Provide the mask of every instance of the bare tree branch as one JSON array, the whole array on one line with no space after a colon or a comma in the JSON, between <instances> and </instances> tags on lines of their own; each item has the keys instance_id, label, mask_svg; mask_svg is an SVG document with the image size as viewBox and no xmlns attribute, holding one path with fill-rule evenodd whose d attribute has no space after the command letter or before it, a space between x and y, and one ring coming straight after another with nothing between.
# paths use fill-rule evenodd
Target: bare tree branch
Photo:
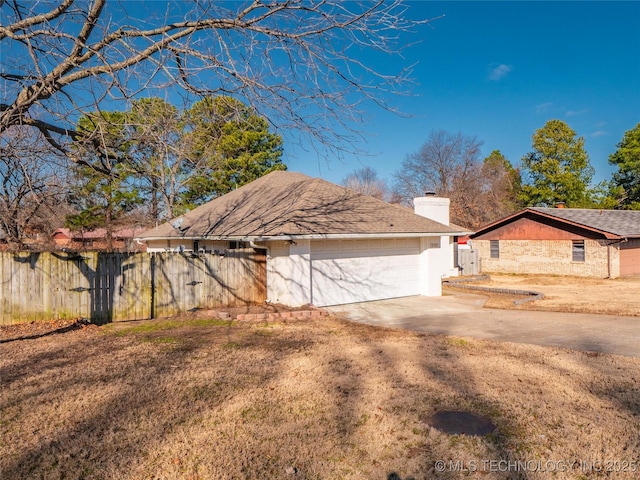
<instances>
[{"instance_id":1,"label":"bare tree branch","mask_svg":"<svg viewBox=\"0 0 640 480\"><path fill-rule=\"evenodd\" d=\"M64 180L60 172L64 172L64 157L53 157L43 138L36 132L23 127L10 127L0 142L0 230L17 250L21 249L24 241L30 231L49 233L61 220L58 214L62 212L60 206L63 201L65 191Z\"/></svg>"},{"instance_id":2,"label":"bare tree branch","mask_svg":"<svg viewBox=\"0 0 640 480\"><path fill-rule=\"evenodd\" d=\"M28 125L40 129L56 148L64 149L65 138L73 135L75 123L82 114L104 108L123 108L143 90L148 97L161 90L173 93L185 92L189 95L233 94L281 128L293 128L305 132L318 141L334 146L359 118L358 103L372 100L384 108L390 108L381 94L389 92L402 93L409 82L410 69L391 74L376 71L357 58L356 51L368 50L387 55L397 54L406 43L403 38L414 26L427 22L407 20L402 0L351 2L332 0L286 0L239 2L202 1L166 3L166 13L158 15L158 2L134 3L74 0L33 2L15 0L1 3L0 45L4 52L12 52L0 59L0 79L4 100L0 107L0 134L15 125Z\"/></svg>"},{"instance_id":3,"label":"bare tree branch","mask_svg":"<svg viewBox=\"0 0 640 480\"><path fill-rule=\"evenodd\" d=\"M15 32L25 30L58 17L64 13L74 2L74 0L64 0L62 4L45 14L34 15L25 19L15 22L14 24L7 27L0 25L0 40L1 40L8 36L13 38ZM16 7L16 12L19 10Z\"/></svg>"},{"instance_id":4,"label":"bare tree branch","mask_svg":"<svg viewBox=\"0 0 640 480\"><path fill-rule=\"evenodd\" d=\"M389 189L385 181L379 178L376 170L370 167L363 167L347 175L342 181L342 185L355 191L376 198L387 201L389 198Z\"/></svg>"}]
</instances>

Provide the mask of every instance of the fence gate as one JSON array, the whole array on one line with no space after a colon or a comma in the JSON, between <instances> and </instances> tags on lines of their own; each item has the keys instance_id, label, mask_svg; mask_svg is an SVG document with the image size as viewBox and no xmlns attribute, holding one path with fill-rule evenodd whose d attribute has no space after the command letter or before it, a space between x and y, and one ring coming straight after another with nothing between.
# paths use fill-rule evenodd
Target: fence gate
<instances>
[{"instance_id":1,"label":"fence gate","mask_svg":"<svg viewBox=\"0 0 640 480\"><path fill-rule=\"evenodd\" d=\"M461 272L461 275L478 275L480 272L480 263L479 259L478 250L470 249L459 249L458 254L458 261Z\"/></svg>"},{"instance_id":2,"label":"fence gate","mask_svg":"<svg viewBox=\"0 0 640 480\"><path fill-rule=\"evenodd\" d=\"M251 249L237 249L218 254L192 255L183 255L172 253L154 253L150 254L151 264L151 281L153 285L152 304L152 317L166 317L200 309L240 306L263 303L266 299L266 257L264 252Z\"/></svg>"}]
</instances>

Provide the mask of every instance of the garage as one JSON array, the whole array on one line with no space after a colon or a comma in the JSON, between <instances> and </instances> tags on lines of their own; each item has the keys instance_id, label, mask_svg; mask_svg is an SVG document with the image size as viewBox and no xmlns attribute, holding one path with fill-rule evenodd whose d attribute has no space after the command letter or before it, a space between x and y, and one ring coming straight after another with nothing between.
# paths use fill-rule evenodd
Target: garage
<instances>
[{"instance_id":1,"label":"garage","mask_svg":"<svg viewBox=\"0 0 640 480\"><path fill-rule=\"evenodd\" d=\"M328 240L311 242L311 294L314 306L325 306L400 297L420 294L421 280L420 263L420 238L397 238L395 239L372 239Z\"/></svg>"},{"instance_id":2,"label":"garage","mask_svg":"<svg viewBox=\"0 0 640 480\"><path fill-rule=\"evenodd\" d=\"M620 276L633 275L640 275L640 239L631 239L626 242L622 243L620 249Z\"/></svg>"},{"instance_id":3,"label":"garage","mask_svg":"<svg viewBox=\"0 0 640 480\"><path fill-rule=\"evenodd\" d=\"M267 303L294 306L307 305L326 306L418 295L436 296L442 293L442 276L458 273L453 264L453 237L471 234L465 228L449 224L449 200L431 195L414 199L414 210L377 199L329 182L294 172L275 171L196 208L178 218L143 233L139 240L146 242L148 251L163 251L167 246L198 243L199 247L223 257L226 250L240 244L263 252L267 260Z\"/></svg>"}]
</instances>

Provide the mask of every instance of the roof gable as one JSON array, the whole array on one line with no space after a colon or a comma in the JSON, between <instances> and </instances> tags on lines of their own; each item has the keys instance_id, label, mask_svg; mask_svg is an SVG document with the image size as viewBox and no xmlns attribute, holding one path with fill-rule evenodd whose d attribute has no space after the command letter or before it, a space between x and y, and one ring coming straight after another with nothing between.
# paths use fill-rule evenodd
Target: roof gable
<instances>
[{"instance_id":1,"label":"roof gable","mask_svg":"<svg viewBox=\"0 0 640 480\"><path fill-rule=\"evenodd\" d=\"M456 234L459 230L417 215L407 208L390 204L323 180L292 172L276 171L238 189L215 199L173 220L142 234L140 238L204 238L243 237L247 238L348 235L397 234L431 233Z\"/></svg>"},{"instance_id":2,"label":"roof gable","mask_svg":"<svg viewBox=\"0 0 640 480\"><path fill-rule=\"evenodd\" d=\"M532 207L531 210L565 221L622 237L640 237L640 211L628 210L579 209L573 208L554 208Z\"/></svg>"},{"instance_id":3,"label":"roof gable","mask_svg":"<svg viewBox=\"0 0 640 480\"><path fill-rule=\"evenodd\" d=\"M506 225L513 224L523 218L531 218L546 223L552 222L556 228L562 228L572 232L580 230L586 232L588 231L595 235L611 239L634 238L640 237L640 211L618 210L586 209L560 208L530 207L503 218L483 227L470 237L475 238L485 236L490 232L501 229Z\"/></svg>"}]
</instances>

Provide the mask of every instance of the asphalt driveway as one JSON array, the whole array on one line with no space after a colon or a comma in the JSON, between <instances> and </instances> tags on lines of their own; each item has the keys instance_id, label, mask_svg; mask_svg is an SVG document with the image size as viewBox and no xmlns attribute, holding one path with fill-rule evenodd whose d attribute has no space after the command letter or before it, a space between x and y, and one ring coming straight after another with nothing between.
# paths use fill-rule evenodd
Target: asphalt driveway
<instances>
[{"instance_id":1,"label":"asphalt driveway","mask_svg":"<svg viewBox=\"0 0 640 480\"><path fill-rule=\"evenodd\" d=\"M379 326L405 329L419 332L485 339L497 341L557 347L616 354L640 358L640 318L608 315L488 309L482 308L484 296L473 294L461 293L442 297L427 297L417 296L329 307L324 307L331 312L353 321Z\"/></svg>"}]
</instances>

